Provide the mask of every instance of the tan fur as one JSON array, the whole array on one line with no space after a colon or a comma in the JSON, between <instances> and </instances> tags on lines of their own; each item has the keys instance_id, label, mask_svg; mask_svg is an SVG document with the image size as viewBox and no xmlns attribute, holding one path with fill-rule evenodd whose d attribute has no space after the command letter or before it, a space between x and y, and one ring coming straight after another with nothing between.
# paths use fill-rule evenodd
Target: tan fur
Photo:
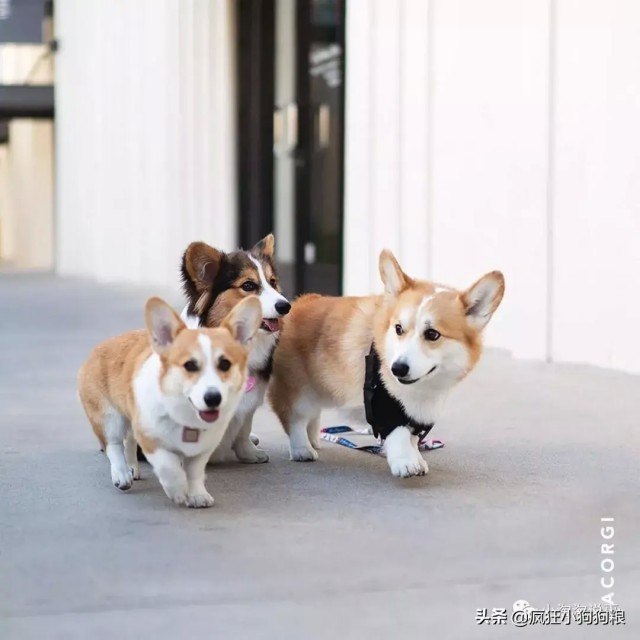
<instances>
[{"instance_id":1,"label":"tan fur","mask_svg":"<svg viewBox=\"0 0 640 640\"><path fill-rule=\"evenodd\" d=\"M102 446L106 446L103 428L105 412L111 405L132 423L135 436L145 454L154 452L158 444L146 434L144 425L139 422L133 388L133 381L140 367L152 353L152 347L147 330L136 330L107 340L96 347L80 370L78 377L78 388L81 401L92 427ZM239 390L244 383L247 357L247 350L235 340L228 325L224 324L219 328L192 330L186 329L177 315L177 336L171 347L159 355L162 365L160 377L162 382L170 367L179 366L184 376L197 376L197 373L188 373L181 365L200 350L197 336L201 334L209 337L214 348L220 348L232 365L228 371L218 373L222 378L231 381L234 388Z\"/></svg>"},{"instance_id":2,"label":"tan fur","mask_svg":"<svg viewBox=\"0 0 640 640\"><path fill-rule=\"evenodd\" d=\"M467 323L465 315L465 307L462 293L452 290L440 293L433 301L430 308L437 320L433 328L439 331L443 338L456 340L465 344L470 355L471 364L469 371L475 366L481 354L482 346L481 333ZM396 323L405 307L416 308L426 296L433 295L436 289L434 283L414 281L412 287L401 292L395 304L386 305L386 313L380 315L376 323L375 339L380 345L389 326ZM444 343L443 339L428 346L433 349L440 348ZM410 330L414 328L411 323L405 329Z\"/></svg>"},{"instance_id":3,"label":"tan fur","mask_svg":"<svg viewBox=\"0 0 640 640\"><path fill-rule=\"evenodd\" d=\"M303 392L311 391L322 406L341 406L362 401L365 356L369 353L372 342L383 346L387 330L396 323L404 308L416 309L425 299L435 294L437 285L431 282L416 280L404 274L393 256L387 250L381 254L381 274L387 290L386 295L363 297L326 297L313 294L303 296L295 301L289 314L285 319L278 347L275 352L269 401L287 433L295 416L295 407ZM455 340L465 345L469 355L469 366L464 375L474 367L480 356L482 348L481 331L469 323L466 314L469 304L468 293L471 289L464 291L451 290L437 292L429 309L435 319L433 327L443 335L439 343L424 344L424 349L441 348L445 340ZM491 275L499 282L499 292L491 312L495 311L503 296L504 282L500 273L494 271ZM382 367L382 376L392 376L388 369L391 362ZM379 353L384 361L384 349L378 349Z\"/></svg>"},{"instance_id":4,"label":"tan fur","mask_svg":"<svg viewBox=\"0 0 640 640\"><path fill-rule=\"evenodd\" d=\"M269 398L287 433L289 429L289 416L300 387L311 387L322 398L341 404L347 400L355 388L361 388L364 378L363 359L371 344L372 336L372 319L382 304L382 298L326 297L313 294L300 297L293 304L292 309L285 319L279 344L274 355L274 366Z\"/></svg>"},{"instance_id":5,"label":"tan fur","mask_svg":"<svg viewBox=\"0 0 640 640\"><path fill-rule=\"evenodd\" d=\"M246 292L241 288L243 284L248 281L252 282L257 285L261 284L258 272L255 267L246 267L232 283L231 288L223 291L217 296L215 306L212 307L207 318L207 326L218 326L221 322L235 306L244 299L255 294L251 292Z\"/></svg>"},{"instance_id":6,"label":"tan fur","mask_svg":"<svg viewBox=\"0 0 640 640\"><path fill-rule=\"evenodd\" d=\"M273 233L269 234L258 243L259 251L268 258L272 259L274 255L275 245L275 239Z\"/></svg>"},{"instance_id":7,"label":"tan fur","mask_svg":"<svg viewBox=\"0 0 640 640\"><path fill-rule=\"evenodd\" d=\"M218 250L203 242L194 242L189 245L186 251L185 260L185 265L199 292L204 293L208 290L218 271L223 254Z\"/></svg>"},{"instance_id":8,"label":"tan fur","mask_svg":"<svg viewBox=\"0 0 640 640\"><path fill-rule=\"evenodd\" d=\"M192 309L199 315L204 313L211 300L213 283L220 277L223 261L233 259L234 254L226 254L203 242L193 242L186 249L182 266L193 283L197 297ZM242 290L243 283L249 281L259 287L261 283L258 271L248 257L243 256L243 260L235 263L242 266L237 277L231 282L226 282L226 288L217 294L215 304L209 309L205 325L210 326L218 326L222 320L238 302L254 293ZM260 260L266 279L275 290L280 292L279 280L272 264L275 247L274 234L269 234L257 243L251 251L251 256Z\"/></svg>"},{"instance_id":9,"label":"tan fur","mask_svg":"<svg viewBox=\"0 0 640 640\"><path fill-rule=\"evenodd\" d=\"M136 414L131 381L142 363L147 359L151 352L151 348L146 330L129 331L121 336L108 339L96 346L78 373L78 388L80 399L91 425L103 448L106 444L103 429L104 413L110 405L114 407L121 413L131 419Z\"/></svg>"}]
</instances>

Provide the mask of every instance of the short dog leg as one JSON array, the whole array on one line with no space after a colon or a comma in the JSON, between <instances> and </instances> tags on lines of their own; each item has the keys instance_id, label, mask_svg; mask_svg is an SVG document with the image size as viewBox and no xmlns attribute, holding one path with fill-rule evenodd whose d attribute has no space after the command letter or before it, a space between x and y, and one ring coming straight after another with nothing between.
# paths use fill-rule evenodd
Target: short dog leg
<instances>
[{"instance_id":1,"label":"short dog leg","mask_svg":"<svg viewBox=\"0 0 640 640\"><path fill-rule=\"evenodd\" d=\"M204 483L205 479L205 468L212 452L208 452L185 461L185 469L188 485L188 489L186 503L188 507L195 508L207 508L213 506L214 499L207 490Z\"/></svg>"},{"instance_id":2,"label":"short dog leg","mask_svg":"<svg viewBox=\"0 0 640 640\"><path fill-rule=\"evenodd\" d=\"M131 468L134 480L139 480L141 476L140 475L139 462L137 458L137 442L131 429L129 429L124 443L126 461L129 467Z\"/></svg>"},{"instance_id":3,"label":"short dog leg","mask_svg":"<svg viewBox=\"0 0 640 640\"><path fill-rule=\"evenodd\" d=\"M187 504L188 486L187 476L183 468L181 458L176 454L162 449L158 449L151 453L145 452L146 458L152 466L167 496L176 504Z\"/></svg>"},{"instance_id":4,"label":"short dog leg","mask_svg":"<svg viewBox=\"0 0 640 640\"><path fill-rule=\"evenodd\" d=\"M319 450L320 446L320 414L310 420L307 427L307 432L311 446L316 450Z\"/></svg>"},{"instance_id":5,"label":"short dog leg","mask_svg":"<svg viewBox=\"0 0 640 640\"><path fill-rule=\"evenodd\" d=\"M424 475L428 472L428 467L426 462L418 449L418 437L412 434L411 430L406 427L396 427L385 440L384 445L387 461L393 475L397 477L408 477Z\"/></svg>"},{"instance_id":6,"label":"short dog leg","mask_svg":"<svg viewBox=\"0 0 640 640\"><path fill-rule=\"evenodd\" d=\"M246 417L233 444L233 449L239 461L244 463L251 464L264 463L269 461L269 456L265 451L255 446L251 438L251 431L253 414Z\"/></svg>"},{"instance_id":7,"label":"short dog leg","mask_svg":"<svg viewBox=\"0 0 640 640\"><path fill-rule=\"evenodd\" d=\"M318 453L313 447L309 439L307 428L310 420L304 416L298 416L291 421L289 432L290 446L290 459L296 461L314 461L318 459Z\"/></svg>"},{"instance_id":8,"label":"short dog leg","mask_svg":"<svg viewBox=\"0 0 640 640\"><path fill-rule=\"evenodd\" d=\"M104 434L106 442L105 452L110 462L111 468L111 478L114 486L122 491L130 489L133 483L133 473L125 458L124 443L130 432L130 426L125 417L114 408L110 406L105 410L104 417Z\"/></svg>"}]
</instances>

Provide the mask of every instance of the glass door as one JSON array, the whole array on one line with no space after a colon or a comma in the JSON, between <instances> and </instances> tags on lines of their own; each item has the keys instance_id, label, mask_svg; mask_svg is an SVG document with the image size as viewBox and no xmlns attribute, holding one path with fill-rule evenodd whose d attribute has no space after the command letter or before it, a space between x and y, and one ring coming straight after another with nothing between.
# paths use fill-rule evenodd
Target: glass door
<instances>
[{"instance_id":1,"label":"glass door","mask_svg":"<svg viewBox=\"0 0 640 640\"><path fill-rule=\"evenodd\" d=\"M342 260L343 198L344 59L345 14L343 0L311 0L298 3L298 59L300 63L297 74L300 156L297 164L296 205L299 230L297 235L298 247L298 279L304 290L336 295L341 292Z\"/></svg>"},{"instance_id":2,"label":"glass door","mask_svg":"<svg viewBox=\"0 0 640 640\"><path fill-rule=\"evenodd\" d=\"M239 235L243 246L249 246L270 231L275 232L277 261L284 292L288 295L309 292L339 294L341 290L342 264L344 74L344 0L237 0L238 120L238 167Z\"/></svg>"}]
</instances>

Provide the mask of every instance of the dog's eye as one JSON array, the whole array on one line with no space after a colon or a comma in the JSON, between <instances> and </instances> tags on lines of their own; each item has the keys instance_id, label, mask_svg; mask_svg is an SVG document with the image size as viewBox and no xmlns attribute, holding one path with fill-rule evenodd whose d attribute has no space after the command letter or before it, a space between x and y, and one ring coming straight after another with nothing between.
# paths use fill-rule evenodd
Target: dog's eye
<instances>
[{"instance_id":1,"label":"dog's eye","mask_svg":"<svg viewBox=\"0 0 640 640\"><path fill-rule=\"evenodd\" d=\"M270 285L274 288L276 288L278 283L276 278L271 278L269 282L270 282Z\"/></svg>"},{"instance_id":2,"label":"dog's eye","mask_svg":"<svg viewBox=\"0 0 640 640\"><path fill-rule=\"evenodd\" d=\"M441 334L436 330L432 328L428 328L425 332L424 336L426 340L431 341L436 341L440 338Z\"/></svg>"},{"instance_id":3,"label":"dog's eye","mask_svg":"<svg viewBox=\"0 0 640 640\"><path fill-rule=\"evenodd\" d=\"M229 370L231 366L231 362L226 358L223 356L219 358L218 365L219 370L225 372Z\"/></svg>"},{"instance_id":4,"label":"dog's eye","mask_svg":"<svg viewBox=\"0 0 640 640\"><path fill-rule=\"evenodd\" d=\"M253 292L257 290L259 286L254 282L249 280L244 282L241 286L242 290L246 292Z\"/></svg>"},{"instance_id":5,"label":"dog's eye","mask_svg":"<svg viewBox=\"0 0 640 640\"><path fill-rule=\"evenodd\" d=\"M404 331L402 326L400 324L396 324L395 327L396 334L399 335L397 336L403 335Z\"/></svg>"},{"instance_id":6,"label":"dog's eye","mask_svg":"<svg viewBox=\"0 0 640 640\"><path fill-rule=\"evenodd\" d=\"M192 359L191 359L186 362L183 364L185 370L189 372L196 372L199 370L199 366L196 360Z\"/></svg>"}]
</instances>

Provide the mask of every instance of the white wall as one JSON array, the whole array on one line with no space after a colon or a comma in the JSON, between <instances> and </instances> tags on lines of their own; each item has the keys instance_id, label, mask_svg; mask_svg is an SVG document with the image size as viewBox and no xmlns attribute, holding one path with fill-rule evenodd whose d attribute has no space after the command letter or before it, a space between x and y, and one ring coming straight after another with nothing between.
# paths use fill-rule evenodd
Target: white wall
<instances>
[{"instance_id":1,"label":"white wall","mask_svg":"<svg viewBox=\"0 0 640 640\"><path fill-rule=\"evenodd\" d=\"M640 334L622 330L640 324L640 298L636 294L640 280L640 43L640 4L631 0L397 0L347 3L347 71L345 220L345 294L358 294L380 289L376 256L385 245L395 251L408 272L463 287L491 268L505 271L508 295L488 331L488 343L506 348L519 357L587 362L640 373Z\"/></svg>"},{"instance_id":2,"label":"white wall","mask_svg":"<svg viewBox=\"0 0 640 640\"><path fill-rule=\"evenodd\" d=\"M191 240L205 240L227 249L236 245L233 50L235 42L231 0L139 0L119 3L112 0L56 0L56 33L60 43L56 73L57 217L57 269L61 274L94 277L99 279L176 286L179 257Z\"/></svg>"},{"instance_id":3,"label":"white wall","mask_svg":"<svg viewBox=\"0 0 640 640\"><path fill-rule=\"evenodd\" d=\"M554 188L553 193L554 277L552 295L553 315L552 340L554 357L561 360L586 360L597 365L640 372L640 179L640 3L634 0L562 0L557 7L557 58L555 84Z\"/></svg>"}]
</instances>

